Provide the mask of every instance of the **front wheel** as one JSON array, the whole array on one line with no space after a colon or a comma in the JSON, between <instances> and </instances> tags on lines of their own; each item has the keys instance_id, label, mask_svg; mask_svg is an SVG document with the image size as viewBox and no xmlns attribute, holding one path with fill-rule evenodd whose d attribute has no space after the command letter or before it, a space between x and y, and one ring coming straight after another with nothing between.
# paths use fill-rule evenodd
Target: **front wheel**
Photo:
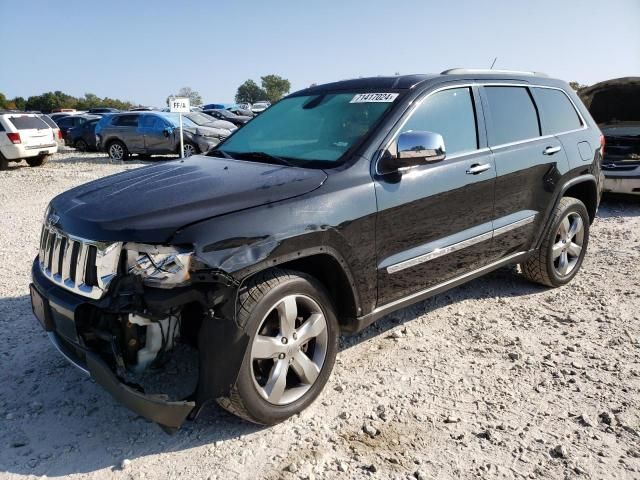
<instances>
[{"instance_id":1,"label":"front wheel","mask_svg":"<svg viewBox=\"0 0 640 480\"><path fill-rule=\"evenodd\" d=\"M551 287L558 287L566 284L574 278L581 266L588 246L590 219L586 207L580 200L572 197L563 197L554 210L551 226L539 249L521 265L523 275L532 281Z\"/></svg>"},{"instance_id":2,"label":"front wheel","mask_svg":"<svg viewBox=\"0 0 640 480\"><path fill-rule=\"evenodd\" d=\"M330 297L322 285L315 279L303 273L277 269L273 269L257 275L239 297L238 316L239 323L244 324L251 338L237 379L228 397L217 399L220 405L232 413L252 422L260 424L275 424L303 410L317 398L329 378L337 352L339 328Z\"/></svg>"},{"instance_id":3,"label":"front wheel","mask_svg":"<svg viewBox=\"0 0 640 480\"><path fill-rule=\"evenodd\" d=\"M198 153L198 149L195 145L188 143L184 143L183 148L184 158L187 158Z\"/></svg>"}]
</instances>

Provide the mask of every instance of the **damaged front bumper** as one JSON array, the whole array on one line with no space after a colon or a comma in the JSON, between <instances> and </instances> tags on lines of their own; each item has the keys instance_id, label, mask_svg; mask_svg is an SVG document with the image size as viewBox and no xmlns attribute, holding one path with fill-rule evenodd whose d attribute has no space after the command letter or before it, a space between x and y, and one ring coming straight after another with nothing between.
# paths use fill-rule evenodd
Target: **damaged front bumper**
<instances>
[{"instance_id":1,"label":"damaged front bumper","mask_svg":"<svg viewBox=\"0 0 640 480\"><path fill-rule=\"evenodd\" d=\"M125 381L129 376L108 353L96 350L85 342L80 328L88 307L94 310L107 312L120 308L120 301L129 294L116 295L98 300L87 299L60 287L44 276L36 259L32 268L31 300L34 314L48 334L51 341L63 356L75 366L88 375L112 395L115 399L134 412L160 425L165 431L174 432L188 417L194 418L206 402L224 395L235 381L247 343L247 338L242 329L236 326L234 321L210 316L203 319L198 335L199 374L196 390L184 400L172 401L162 394L145 394L142 388ZM193 299L194 292L185 291L181 293L168 290L161 296L153 295L159 292L151 292L136 300L161 308L174 304L184 298Z\"/></svg>"},{"instance_id":2,"label":"damaged front bumper","mask_svg":"<svg viewBox=\"0 0 640 480\"><path fill-rule=\"evenodd\" d=\"M172 432L179 428L188 416L194 409L196 405L194 401L169 401L161 395L146 395L122 383L106 363L96 354L76 345L71 346L53 331L48 331L48 336L52 343L63 356L71 363L84 373L88 375L113 396L119 402L137 414L160 425L165 431ZM82 355L78 355L78 350L82 350Z\"/></svg>"}]
</instances>

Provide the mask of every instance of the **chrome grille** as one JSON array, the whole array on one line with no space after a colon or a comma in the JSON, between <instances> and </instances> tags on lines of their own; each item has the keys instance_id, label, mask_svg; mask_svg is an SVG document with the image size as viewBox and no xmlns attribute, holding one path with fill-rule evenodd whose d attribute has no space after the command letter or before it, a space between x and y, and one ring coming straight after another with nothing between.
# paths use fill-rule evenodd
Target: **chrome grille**
<instances>
[{"instance_id":1,"label":"chrome grille","mask_svg":"<svg viewBox=\"0 0 640 480\"><path fill-rule=\"evenodd\" d=\"M52 226L45 225L42 230L39 254L39 262L42 273L53 282L70 291L92 299L98 299L102 297L117 274L119 258L122 247L122 242L97 242L69 235Z\"/></svg>"}]
</instances>

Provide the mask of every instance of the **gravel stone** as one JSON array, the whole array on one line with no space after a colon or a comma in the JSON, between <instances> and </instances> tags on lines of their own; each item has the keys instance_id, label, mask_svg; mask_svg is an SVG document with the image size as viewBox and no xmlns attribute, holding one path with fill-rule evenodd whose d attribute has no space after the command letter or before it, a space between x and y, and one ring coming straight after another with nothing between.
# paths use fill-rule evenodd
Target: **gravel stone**
<instances>
[{"instance_id":1,"label":"gravel stone","mask_svg":"<svg viewBox=\"0 0 640 480\"><path fill-rule=\"evenodd\" d=\"M638 477L640 407L638 355L640 324L640 203L635 199L604 196L591 230L589 246L581 272L567 286L548 290L523 280L516 267L505 268L382 318L359 335L341 338L336 366L325 391L304 413L267 429L243 422L212 406L172 436L118 404L100 386L82 376L57 353L33 317L29 296L30 272L47 203L59 193L95 179L165 161L163 157L144 162L134 156L127 162L112 163L105 155L65 150L40 169L11 164L9 170L0 172L0 330L0 363L3 377L0 386L0 477L10 479L42 476L122 479L187 478L247 478L294 480L311 476L324 480L360 479L521 478L631 478ZM184 365L169 363L176 376L185 375ZM366 425L376 430L373 438L363 430ZM299 468L294 474L286 469L293 463ZM490 442L475 435L489 432ZM582 426L584 413L592 426Z\"/></svg>"}]
</instances>

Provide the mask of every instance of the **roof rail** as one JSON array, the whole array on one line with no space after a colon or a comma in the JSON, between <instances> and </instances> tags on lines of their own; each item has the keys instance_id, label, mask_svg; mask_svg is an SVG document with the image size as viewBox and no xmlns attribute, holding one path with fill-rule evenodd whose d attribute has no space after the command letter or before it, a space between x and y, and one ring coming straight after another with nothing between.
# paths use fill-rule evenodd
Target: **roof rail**
<instances>
[{"instance_id":1,"label":"roof rail","mask_svg":"<svg viewBox=\"0 0 640 480\"><path fill-rule=\"evenodd\" d=\"M546 73L531 71L500 70L492 69L473 69L457 68L453 68L441 72L441 75L458 74L512 74L523 75L536 76L549 77Z\"/></svg>"}]
</instances>

